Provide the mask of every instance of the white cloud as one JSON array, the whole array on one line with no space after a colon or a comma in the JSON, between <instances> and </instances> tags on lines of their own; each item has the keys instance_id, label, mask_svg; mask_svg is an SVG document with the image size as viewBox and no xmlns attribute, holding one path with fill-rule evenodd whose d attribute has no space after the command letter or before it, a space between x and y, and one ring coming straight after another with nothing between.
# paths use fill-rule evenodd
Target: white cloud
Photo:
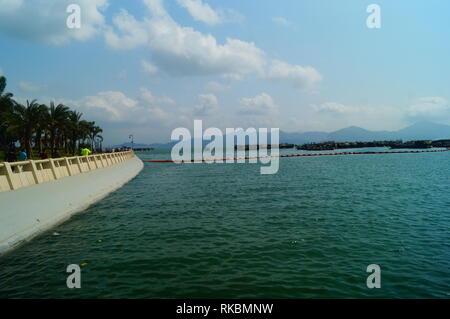
<instances>
[{"instance_id":1,"label":"white cloud","mask_svg":"<svg viewBox=\"0 0 450 319\"><path fill-rule=\"evenodd\" d=\"M130 124L144 126L149 123L171 125L176 116L175 110L166 110L161 106L164 104L172 104L173 100L166 97L161 98L153 96L147 89L141 88L141 95L137 98L132 98L119 91L103 91L93 95L84 97L77 100L57 99L52 99L81 111L86 119L93 120L106 125L118 125L123 124L129 126Z\"/></svg>"},{"instance_id":2,"label":"white cloud","mask_svg":"<svg viewBox=\"0 0 450 319\"><path fill-rule=\"evenodd\" d=\"M228 8L226 9L222 9L218 11L219 14L223 23L243 23L245 19L245 17L239 12L233 9Z\"/></svg>"},{"instance_id":3,"label":"white cloud","mask_svg":"<svg viewBox=\"0 0 450 319\"><path fill-rule=\"evenodd\" d=\"M213 9L210 5L206 3L202 0L177 0L178 4L183 7L187 10L194 20L203 22L208 25L215 25L223 23L242 23L244 19L243 15L236 11L232 9Z\"/></svg>"},{"instance_id":4,"label":"white cloud","mask_svg":"<svg viewBox=\"0 0 450 319\"><path fill-rule=\"evenodd\" d=\"M265 115L273 113L277 111L278 107L274 100L268 93L262 93L252 98L244 98L240 99L239 113L245 115Z\"/></svg>"},{"instance_id":5,"label":"white cloud","mask_svg":"<svg viewBox=\"0 0 450 319\"><path fill-rule=\"evenodd\" d=\"M200 102L195 106L194 111L194 115L204 116L208 115L212 115L218 111L219 103L217 97L213 94L201 94L199 95L198 95Z\"/></svg>"},{"instance_id":6,"label":"white cloud","mask_svg":"<svg viewBox=\"0 0 450 319\"><path fill-rule=\"evenodd\" d=\"M165 10L160 0L144 0L150 14L139 21L127 12L123 10L113 18L114 27L108 28L105 37L107 44L113 48L120 49L130 49L142 46L148 46L152 54L152 59L158 68L170 74L175 75L193 76L198 75L219 75L226 78L241 79L246 75L252 73L264 79L270 79L279 81L297 89L309 88L322 79L320 73L310 66L291 65L283 61L275 60L271 61L266 57L266 53L253 43L231 38L227 38L223 44L218 43L215 37L210 34L204 34L190 27L180 26Z\"/></svg>"},{"instance_id":7,"label":"white cloud","mask_svg":"<svg viewBox=\"0 0 450 319\"><path fill-rule=\"evenodd\" d=\"M145 0L152 16L139 21L125 11L121 11L113 20L116 31L111 28L106 32L106 41L112 47L118 49L131 49L145 44L149 46L152 51L152 57L156 64L170 74L181 75L206 75L235 73L244 74L256 71L261 71L265 62L265 53L252 43L228 38L223 45L217 43L216 39L211 35L205 35L189 27L183 27L177 24L167 13L162 6L160 1L154 0Z\"/></svg>"},{"instance_id":8,"label":"white cloud","mask_svg":"<svg viewBox=\"0 0 450 319\"><path fill-rule=\"evenodd\" d=\"M287 85L297 89L311 88L315 83L321 81L322 77L320 73L312 67L309 66L291 65L285 62L278 60L272 60L270 66L264 75L265 78L270 79L276 80Z\"/></svg>"},{"instance_id":9,"label":"white cloud","mask_svg":"<svg viewBox=\"0 0 450 319\"><path fill-rule=\"evenodd\" d=\"M309 107L302 109L302 118L298 118L298 121L305 130L320 130L329 131L342 128L348 126L354 125L373 130L396 130L407 124L407 109L405 106L376 104L378 105L348 105L332 101L319 104L311 104Z\"/></svg>"},{"instance_id":10,"label":"white cloud","mask_svg":"<svg viewBox=\"0 0 450 319\"><path fill-rule=\"evenodd\" d=\"M152 94L147 88L141 88L140 90L141 94L139 98L142 103L140 104L153 105L171 105L175 104L175 102L172 98L166 97L157 97Z\"/></svg>"},{"instance_id":11,"label":"white cloud","mask_svg":"<svg viewBox=\"0 0 450 319\"><path fill-rule=\"evenodd\" d=\"M158 72L158 68L146 60L144 58L141 62L142 66L144 71L151 74L154 74Z\"/></svg>"},{"instance_id":12,"label":"white cloud","mask_svg":"<svg viewBox=\"0 0 450 319\"><path fill-rule=\"evenodd\" d=\"M0 0L0 11L13 13L13 12L17 10L23 5L24 1L25 0Z\"/></svg>"},{"instance_id":13,"label":"white cloud","mask_svg":"<svg viewBox=\"0 0 450 319\"><path fill-rule=\"evenodd\" d=\"M0 0L0 32L11 36L29 40L59 45L73 39L82 41L87 40L98 34L104 23L104 17L101 12L107 5L107 0L79 0L75 2L80 5L82 14L82 24L80 29L69 29L66 24L67 16L66 9L68 5L74 2L71 0L38 0L30 1L16 0Z\"/></svg>"},{"instance_id":14,"label":"white cloud","mask_svg":"<svg viewBox=\"0 0 450 319\"><path fill-rule=\"evenodd\" d=\"M73 109L83 113L83 119L90 121L94 121L104 129L105 146L120 143L127 141L129 134L134 134L136 142L142 143L170 141L170 134L173 128L178 127L187 127L192 124L192 118L181 114L180 108L172 105L173 100L169 98L153 96L150 100L146 100L145 92L149 90L141 89L141 93L136 97L130 97L120 91L104 91L76 99L71 99L46 96L39 99L39 102L46 102L53 101L57 104L62 103ZM26 99L15 95L15 100L23 104L26 103ZM192 111L188 114L192 115Z\"/></svg>"},{"instance_id":15,"label":"white cloud","mask_svg":"<svg viewBox=\"0 0 450 319\"><path fill-rule=\"evenodd\" d=\"M207 91L213 91L217 92L224 91L228 90L230 87L220 83L213 81L211 81L207 83L204 88Z\"/></svg>"},{"instance_id":16,"label":"white cloud","mask_svg":"<svg viewBox=\"0 0 450 319\"><path fill-rule=\"evenodd\" d=\"M222 22L222 20L218 13L207 4L202 2L202 0L177 0L178 4L188 10L190 14L195 20L203 22L209 25L214 25L218 24Z\"/></svg>"},{"instance_id":17,"label":"white cloud","mask_svg":"<svg viewBox=\"0 0 450 319\"><path fill-rule=\"evenodd\" d=\"M29 82L23 81L18 83L19 87L22 91L23 91L27 93L38 93L43 91L47 89L47 86L45 85L40 85L31 83Z\"/></svg>"},{"instance_id":18,"label":"white cloud","mask_svg":"<svg viewBox=\"0 0 450 319\"><path fill-rule=\"evenodd\" d=\"M95 114L102 119L108 121L116 122L121 121L125 121L137 108L138 103L121 92L115 91L107 91L101 92L93 96L88 96L82 99L78 104L87 109L91 113Z\"/></svg>"},{"instance_id":19,"label":"white cloud","mask_svg":"<svg viewBox=\"0 0 450 319\"><path fill-rule=\"evenodd\" d=\"M273 17L272 20L275 23L280 25L287 26L292 25L292 22L286 19L287 18L279 17Z\"/></svg>"},{"instance_id":20,"label":"white cloud","mask_svg":"<svg viewBox=\"0 0 450 319\"><path fill-rule=\"evenodd\" d=\"M438 118L445 115L449 115L450 111L450 104L445 98L439 97L424 97L418 99L414 104L408 107L408 114L410 117L429 118Z\"/></svg>"},{"instance_id":21,"label":"white cloud","mask_svg":"<svg viewBox=\"0 0 450 319\"><path fill-rule=\"evenodd\" d=\"M240 81L243 80L243 76L242 74L234 73L225 73L227 74L222 74L221 77L228 80Z\"/></svg>"},{"instance_id":22,"label":"white cloud","mask_svg":"<svg viewBox=\"0 0 450 319\"><path fill-rule=\"evenodd\" d=\"M346 113L358 111L358 109L354 107L344 105L339 103L333 102L328 102L318 105L314 105L312 106L315 111L320 112L343 113Z\"/></svg>"},{"instance_id":23,"label":"white cloud","mask_svg":"<svg viewBox=\"0 0 450 319\"><path fill-rule=\"evenodd\" d=\"M118 34L114 31L112 27L108 27L105 33L105 40L109 46L115 49L132 49L139 46L146 44L149 40L149 35L143 24L135 19L135 18L124 9L112 19L114 25L120 34Z\"/></svg>"}]
</instances>

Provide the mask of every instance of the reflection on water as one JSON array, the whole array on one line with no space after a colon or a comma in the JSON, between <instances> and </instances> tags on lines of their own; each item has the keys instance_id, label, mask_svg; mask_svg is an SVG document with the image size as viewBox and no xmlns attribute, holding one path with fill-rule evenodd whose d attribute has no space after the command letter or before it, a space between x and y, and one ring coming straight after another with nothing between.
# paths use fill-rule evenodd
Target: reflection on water
<instances>
[{"instance_id":1,"label":"reflection on water","mask_svg":"<svg viewBox=\"0 0 450 319\"><path fill-rule=\"evenodd\" d=\"M257 164L147 164L139 176L97 204L0 259L0 297L57 298L208 297L300 298L323 297L395 297L415 298L422 297L450 297L450 207L449 152L439 153L318 157L312 158L281 158L278 175L260 175ZM70 290L66 287L66 266L75 263L86 263L81 269L82 289ZM381 265L382 289L366 288L366 267L370 264ZM138 154L143 159L169 158L168 149ZM290 154L298 151L286 150Z\"/></svg>"}]
</instances>

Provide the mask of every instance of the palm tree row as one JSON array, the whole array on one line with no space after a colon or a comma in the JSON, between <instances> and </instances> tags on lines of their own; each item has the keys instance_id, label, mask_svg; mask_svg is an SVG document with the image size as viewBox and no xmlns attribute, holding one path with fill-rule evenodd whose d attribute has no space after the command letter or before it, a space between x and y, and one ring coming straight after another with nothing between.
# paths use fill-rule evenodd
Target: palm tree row
<instances>
[{"instance_id":1,"label":"palm tree row","mask_svg":"<svg viewBox=\"0 0 450 319\"><path fill-rule=\"evenodd\" d=\"M62 104L55 105L54 101L47 105L38 103L37 100L27 101L25 106L13 100L13 94L5 92L6 84L6 78L2 76L0 79L0 149L7 153L12 151L19 142L21 148L26 150L30 157L33 150L41 154L49 152L52 157L58 157L62 152L75 155L80 147L84 146L88 146L93 150L101 150L101 144L103 140L101 134L103 130L94 123L82 119L82 114Z\"/></svg>"}]
</instances>

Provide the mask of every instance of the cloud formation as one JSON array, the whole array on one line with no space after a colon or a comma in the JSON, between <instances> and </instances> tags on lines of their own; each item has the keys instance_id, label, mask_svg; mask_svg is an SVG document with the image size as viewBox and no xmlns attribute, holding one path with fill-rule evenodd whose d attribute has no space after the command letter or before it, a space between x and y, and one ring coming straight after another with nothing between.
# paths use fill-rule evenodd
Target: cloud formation
<instances>
[{"instance_id":1,"label":"cloud formation","mask_svg":"<svg viewBox=\"0 0 450 319\"><path fill-rule=\"evenodd\" d=\"M265 78L275 80L285 84L293 88L298 89L310 88L316 83L322 80L322 77L320 73L312 67L309 66L291 65L285 62L278 60L272 60L270 66L264 75Z\"/></svg>"},{"instance_id":2,"label":"cloud formation","mask_svg":"<svg viewBox=\"0 0 450 319\"><path fill-rule=\"evenodd\" d=\"M273 113L277 111L278 106L270 95L266 93L262 93L254 97L248 98L241 98L240 101L239 114L246 115L265 115Z\"/></svg>"},{"instance_id":3,"label":"cloud formation","mask_svg":"<svg viewBox=\"0 0 450 319\"><path fill-rule=\"evenodd\" d=\"M425 119L438 119L441 117L445 117L450 115L450 104L445 98L439 97L421 97L413 104L408 107L407 112L408 116L412 118Z\"/></svg>"},{"instance_id":4,"label":"cloud formation","mask_svg":"<svg viewBox=\"0 0 450 319\"><path fill-rule=\"evenodd\" d=\"M100 92L93 96L88 96L83 98L75 104L84 109L84 112L91 114L96 118L106 121L117 122L128 121L134 118L133 114L139 109L138 102L126 96L124 93L116 91L103 91L105 92Z\"/></svg>"},{"instance_id":5,"label":"cloud formation","mask_svg":"<svg viewBox=\"0 0 450 319\"><path fill-rule=\"evenodd\" d=\"M104 25L105 21L102 11L107 7L107 0L79 0L75 2L81 7L82 13L82 27L79 29L69 29L65 23L69 14L66 11L68 5L73 3L73 0L0 0L0 32L13 37L56 45L65 43L72 39L82 41L87 40L100 33Z\"/></svg>"},{"instance_id":6,"label":"cloud formation","mask_svg":"<svg viewBox=\"0 0 450 319\"><path fill-rule=\"evenodd\" d=\"M218 82L212 81L208 82L204 87L206 91L214 91L216 92L225 91L229 89L230 89L230 87L226 85L222 84Z\"/></svg>"},{"instance_id":7,"label":"cloud formation","mask_svg":"<svg viewBox=\"0 0 450 319\"><path fill-rule=\"evenodd\" d=\"M92 95L86 96L76 100L60 99L51 99L75 108L83 113L86 117L105 124L145 125L150 123L154 124L163 122L170 126L176 114L174 109L165 110L167 106L173 106L176 102L168 97L160 97L153 95L147 88L141 88L139 97L133 98L120 91L102 91Z\"/></svg>"},{"instance_id":8,"label":"cloud formation","mask_svg":"<svg viewBox=\"0 0 450 319\"><path fill-rule=\"evenodd\" d=\"M43 99L65 104L83 113L83 118L96 121L105 131L105 137L108 143L118 143L126 141L129 134L133 133L140 142L145 142L168 141L170 137L170 131L175 127L188 125L189 123L184 116L179 116L178 111L173 105L174 101L168 97L161 97L153 95L147 88L140 88L140 94L136 97L131 97L120 91L104 91L75 100L48 98Z\"/></svg>"},{"instance_id":9,"label":"cloud formation","mask_svg":"<svg viewBox=\"0 0 450 319\"><path fill-rule=\"evenodd\" d=\"M145 0L152 17L138 21L126 11L122 10L113 20L115 31L111 27L106 34L106 43L116 49L131 49L143 45L149 46L155 63L171 75L203 75L226 74L242 74L262 70L264 63L264 52L251 43L228 38L224 44L218 44L215 38L211 35L205 35L189 27L183 27L177 24L168 14L158 0Z\"/></svg>"},{"instance_id":10,"label":"cloud formation","mask_svg":"<svg viewBox=\"0 0 450 319\"><path fill-rule=\"evenodd\" d=\"M45 85L40 85L24 81L20 81L18 85L20 89L21 90L26 93L38 93L43 91L47 89L47 86Z\"/></svg>"},{"instance_id":11,"label":"cloud formation","mask_svg":"<svg viewBox=\"0 0 450 319\"><path fill-rule=\"evenodd\" d=\"M357 112L358 108L353 107L334 102L327 102L318 105L314 105L312 106L315 111L320 112L342 113L340 114L346 113Z\"/></svg>"},{"instance_id":12,"label":"cloud formation","mask_svg":"<svg viewBox=\"0 0 450 319\"><path fill-rule=\"evenodd\" d=\"M279 60L270 60L262 49L258 48L254 43L231 38L227 38L223 44L218 43L215 37L210 34L204 34L190 27L184 27L178 24L165 10L160 0L144 0L150 14L139 21L125 10L121 10L113 19L113 27L109 27L105 35L106 42L111 47L117 49L131 49L146 45L151 51L153 60L159 68L172 75L190 76L209 75L218 75L233 79L240 79L244 76L252 73L263 79L275 80L297 89L308 88L322 79L320 73L312 67L308 66L292 65Z\"/></svg>"},{"instance_id":13,"label":"cloud formation","mask_svg":"<svg viewBox=\"0 0 450 319\"><path fill-rule=\"evenodd\" d=\"M151 74L154 74L158 72L158 68L151 63L144 59L141 62L142 66L144 71Z\"/></svg>"},{"instance_id":14,"label":"cloud formation","mask_svg":"<svg viewBox=\"0 0 450 319\"><path fill-rule=\"evenodd\" d=\"M194 115L202 116L213 115L213 114L218 112L219 106L219 102L217 97L213 94L198 94L199 102L194 108Z\"/></svg>"},{"instance_id":15,"label":"cloud formation","mask_svg":"<svg viewBox=\"0 0 450 319\"><path fill-rule=\"evenodd\" d=\"M178 4L188 10L189 13L195 20L203 22L209 25L215 25L221 23L222 19L216 11L210 7L207 3L203 3L202 0L177 0Z\"/></svg>"},{"instance_id":16,"label":"cloud formation","mask_svg":"<svg viewBox=\"0 0 450 319\"><path fill-rule=\"evenodd\" d=\"M141 88L140 90L141 94L139 98L144 104L151 105L173 105L176 103L175 102L172 98L164 96L165 97L159 97L155 96L146 88Z\"/></svg>"},{"instance_id":17,"label":"cloud formation","mask_svg":"<svg viewBox=\"0 0 450 319\"><path fill-rule=\"evenodd\" d=\"M272 20L275 23L283 26L287 26L292 25L292 22L286 19L287 18L279 17L273 17Z\"/></svg>"}]
</instances>

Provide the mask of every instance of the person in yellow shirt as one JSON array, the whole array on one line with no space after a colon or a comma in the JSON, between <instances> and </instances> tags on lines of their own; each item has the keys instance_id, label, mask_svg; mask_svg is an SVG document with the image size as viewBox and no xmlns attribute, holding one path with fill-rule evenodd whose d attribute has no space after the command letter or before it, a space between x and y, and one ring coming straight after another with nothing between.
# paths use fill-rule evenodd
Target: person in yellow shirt
<instances>
[{"instance_id":1,"label":"person in yellow shirt","mask_svg":"<svg viewBox=\"0 0 450 319\"><path fill-rule=\"evenodd\" d=\"M81 150L81 155L84 156L90 155L92 153L88 148L84 148L82 149Z\"/></svg>"}]
</instances>

